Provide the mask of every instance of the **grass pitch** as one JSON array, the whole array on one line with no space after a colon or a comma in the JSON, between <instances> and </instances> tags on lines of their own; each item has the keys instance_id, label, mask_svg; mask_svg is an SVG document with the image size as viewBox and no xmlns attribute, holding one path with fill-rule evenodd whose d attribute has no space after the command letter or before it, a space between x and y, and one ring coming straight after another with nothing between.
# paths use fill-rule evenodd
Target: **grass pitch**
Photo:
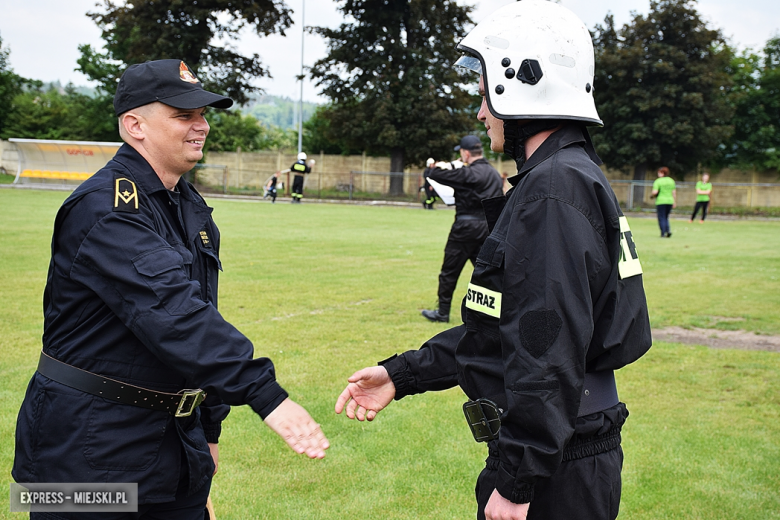
<instances>
[{"instance_id":1,"label":"grass pitch","mask_svg":"<svg viewBox=\"0 0 780 520\"><path fill-rule=\"evenodd\" d=\"M219 519L466 519L474 517L473 485L487 453L472 440L462 417L463 393L458 389L408 398L394 403L372 423L356 423L333 413L334 402L351 372L418 345L447 326L425 322L418 312L435 304L437 277L453 212L358 206L245 202L211 199L222 235L220 308L225 317L253 340L257 354L273 358L281 384L320 421L332 445L325 460L311 461L294 454L248 408L235 408L223 426L220 467L212 492ZM621 519L780 519L780 354L657 343L644 358L618 373L619 391L632 413L624 430L625 467ZM629 219L643 265L652 324L742 329L762 334L780 334L779 222L744 221L672 222L673 238L661 240L653 218ZM0 317L0 415L0 462L10 483L15 419L28 379L34 370L42 331L41 299L46 276L53 218L66 193L1 189L0 212L3 221L0 280L4 309ZM21 518L8 512L7 493L0 502L0 518ZM454 297L462 298L470 271L467 266Z\"/></svg>"}]
</instances>

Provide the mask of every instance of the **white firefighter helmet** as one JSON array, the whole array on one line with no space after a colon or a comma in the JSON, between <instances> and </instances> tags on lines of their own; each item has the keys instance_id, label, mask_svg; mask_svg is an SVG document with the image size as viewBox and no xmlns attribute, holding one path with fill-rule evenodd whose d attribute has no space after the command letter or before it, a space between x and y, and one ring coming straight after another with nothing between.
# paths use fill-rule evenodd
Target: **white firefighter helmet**
<instances>
[{"instance_id":1,"label":"white firefighter helmet","mask_svg":"<svg viewBox=\"0 0 780 520\"><path fill-rule=\"evenodd\" d=\"M300 160L304 161L308 158L307 157L306 153L302 152L301 152L297 155L297 159Z\"/></svg>"},{"instance_id":2,"label":"white firefighter helmet","mask_svg":"<svg viewBox=\"0 0 780 520\"><path fill-rule=\"evenodd\" d=\"M594 54L591 36L583 22L570 10L548 0L521 0L502 7L480 22L459 44L457 49L468 54L459 59L456 65L467 68L482 75L487 105L492 115L500 119L562 119L582 121L588 124L603 125L595 106L593 95L594 67Z\"/></svg>"}]
</instances>

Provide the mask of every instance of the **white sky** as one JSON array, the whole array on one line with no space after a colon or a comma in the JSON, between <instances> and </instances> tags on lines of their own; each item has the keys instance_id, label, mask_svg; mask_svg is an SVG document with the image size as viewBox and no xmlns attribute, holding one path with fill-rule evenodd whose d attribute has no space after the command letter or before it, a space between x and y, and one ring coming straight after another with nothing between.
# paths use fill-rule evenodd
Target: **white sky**
<instances>
[{"instance_id":1,"label":"white sky","mask_svg":"<svg viewBox=\"0 0 780 520\"><path fill-rule=\"evenodd\" d=\"M76 85L92 85L85 76L75 70L79 44L88 43L99 50L103 44L97 27L84 13L95 9L96 0L0 0L0 37L3 41L3 48L11 49L10 62L14 71L24 77L49 81L72 82ZM720 28L734 46L760 49L768 39L780 32L780 0L699 0L697 8L712 27ZM287 37L275 36L261 38L251 33L245 33L238 45L239 50L248 54L257 53L273 75L273 79L263 78L255 82L270 94L299 98L300 85L294 77L300 73L301 57L301 8L305 0L287 0L287 4L295 11L293 18L295 25L287 31ZM589 28L603 21L608 11L613 13L617 27L629 21L631 11L647 13L650 0L562 0L562 4L576 12ZM305 25L337 27L342 21L341 13L337 9L339 2L332 0L308 0L305 4ZM326 54L326 45L320 37L306 34L303 64L310 65ZM496 9L515 0L458 0L477 6L472 18L476 23ZM304 99L308 101L325 102L312 82L304 79Z\"/></svg>"}]
</instances>

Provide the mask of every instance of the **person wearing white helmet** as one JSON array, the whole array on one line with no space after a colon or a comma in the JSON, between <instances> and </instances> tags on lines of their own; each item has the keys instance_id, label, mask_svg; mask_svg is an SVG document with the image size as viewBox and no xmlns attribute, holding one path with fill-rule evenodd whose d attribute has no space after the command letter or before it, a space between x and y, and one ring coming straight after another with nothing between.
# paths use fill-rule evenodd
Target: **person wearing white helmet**
<instances>
[{"instance_id":1,"label":"person wearing white helmet","mask_svg":"<svg viewBox=\"0 0 780 520\"><path fill-rule=\"evenodd\" d=\"M301 203L303 196L304 178L304 174L307 174L311 172L311 167L306 162L307 156L305 152L300 152L297 157L297 161L289 169L295 173L292 186L292 203Z\"/></svg>"},{"instance_id":2,"label":"person wearing white helmet","mask_svg":"<svg viewBox=\"0 0 780 520\"><path fill-rule=\"evenodd\" d=\"M639 359L652 344L640 259L628 224L602 171L585 126L601 124L593 100L594 55L589 31L573 13L554 2L526 0L506 5L478 24L458 45L467 55L458 62L479 73L479 86L483 101L477 118L484 122L494 151L510 154L519 168L505 197L482 201L491 232L480 252L462 308L464 324L436 335L422 346L352 374L335 407L357 420L371 420L394 399L422 392L460 386L470 399L463 408L475 440L488 442L488 459L476 485L478 519L604 520L617 518L621 491L622 453L619 434L629 412L619 400L613 371Z\"/></svg>"},{"instance_id":3,"label":"person wearing white helmet","mask_svg":"<svg viewBox=\"0 0 780 520\"><path fill-rule=\"evenodd\" d=\"M435 190L427 181L428 177L433 170L435 161L433 158L428 158L426 162L426 167L423 173L423 181L424 185L421 189L424 197L423 204L424 209L429 210L433 210L437 196Z\"/></svg>"}]
</instances>

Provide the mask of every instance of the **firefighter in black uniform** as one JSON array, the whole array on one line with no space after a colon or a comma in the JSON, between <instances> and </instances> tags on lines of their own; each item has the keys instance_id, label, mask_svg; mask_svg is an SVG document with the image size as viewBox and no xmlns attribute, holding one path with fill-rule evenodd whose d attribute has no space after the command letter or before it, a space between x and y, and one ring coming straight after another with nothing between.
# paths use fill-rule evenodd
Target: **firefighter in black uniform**
<instances>
[{"instance_id":1,"label":"firefighter in black uniform","mask_svg":"<svg viewBox=\"0 0 780 520\"><path fill-rule=\"evenodd\" d=\"M292 187L292 203L301 203L303 196L304 178L304 174L309 174L311 171L311 167L306 162L307 156L303 151L297 155L297 161L290 167L290 171L294 172L294 177Z\"/></svg>"},{"instance_id":2,"label":"firefighter in black uniform","mask_svg":"<svg viewBox=\"0 0 780 520\"><path fill-rule=\"evenodd\" d=\"M484 205L491 232L482 249L462 309L464 324L435 336L416 351L410 351L354 373L336 403L336 412L369 421L395 398L460 385L469 398L463 409L475 439L488 442L488 459L477 483L478 519L609 520L617 517L620 497L622 458L620 431L629 413L618 397L613 371L640 358L652 345L639 257L627 222L604 175L584 125L601 124L592 97L594 56L589 31L574 14L552 1L526 0L503 7L476 26L458 46L466 54L458 63L479 73L483 101L478 118L485 123L493 150L513 156L519 168L508 194Z\"/></svg>"},{"instance_id":3,"label":"firefighter in black uniform","mask_svg":"<svg viewBox=\"0 0 780 520\"><path fill-rule=\"evenodd\" d=\"M426 160L426 167L423 173L423 186L421 190L423 193L423 207L427 210L433 210L437 196L435 191L428 181L428 177L433 170L435 161L432 157Z\"/></svg>"},{"instance_id":4,"label":"firefighter in black uniform","mask_svg":"<svg viewBox=\"0 0 780 520\"><path fill-rule=\"evenodd\" d=\"M475 264L479 250L488 235L488 229L481 201L502 195L502 180L499 173L482 156L482 144L477 136L467 134L455 148L460 154L464 165L453 169L453 163L440 162L435 164L428 178L454 188L456 215L445 247L443 264L439 275L438 296L438 308L433 310L423 310L422 315L430 321L441 322L448 322L453 294L460 274L468 260Z\"/></svg>"},{"instance_id":5,"label":"firefighter in black uniform","mask_svg":"<svg viewBox=\"0 0 780 520\"><path fill-rule=\"evenodd\" d=\"M306 411L292 400L277 382L271 359L253 356L253 343L222 318L217 309L217 275L221 269L219 232L202 197L181 177L200 160L209 127L203 116L204 107L228 108L232 100L205 90L183 60L160 60L129 66L119 82L114 104L124 145L106 166L78 187L63 204L54 223L52 254L45 291L43 348L36 373L32 377L18 416L13 477L19 483L138 483L139 512L144 518L203 519L212 477L216 470L221 425L231 406L247 404L297 452L322 459L328 441ZM31 513L33 518L79 518L79 514Z\"/></svg>"}]
</instances>

